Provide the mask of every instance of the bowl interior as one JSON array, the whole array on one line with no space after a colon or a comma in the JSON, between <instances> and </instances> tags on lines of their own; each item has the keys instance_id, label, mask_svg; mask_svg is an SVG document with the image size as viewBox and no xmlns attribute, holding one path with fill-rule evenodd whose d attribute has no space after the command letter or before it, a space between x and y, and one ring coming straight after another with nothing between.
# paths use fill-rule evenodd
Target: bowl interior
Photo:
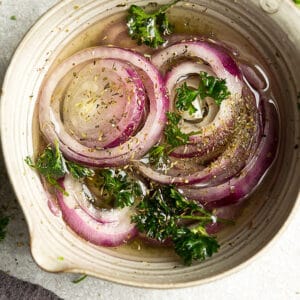
<instances>
[{"instance_id":1,"label":"bowl interior","mask_svg":"<svg viewBox=\"0 0 300 300\"><path fill-rule=\"evenodd\" d=\"M128 245L117 248L101 248L88 243L77 236L65 225L61 218L53 215L47 205L47 196L37 175L24 164L24 157L32 154L38 145L39 137L35 105L40 87L44 78L56 64L78 50L101 43L102 31L105 26L110 24L116 18L109 16L123 13L131 2L142 6L146 1L130 1L124 6L120 6L118 1L82 1L63 1L53 8L32 28L19 47L8 71L3 88L1 125L3 149L9 173L30 229L32 254L39 265L49 271L63 271L87 273L105 279L137 286L166 288L192 285L210 280L234 269L247 261L267 245L280 230L291 213L298 197L300 177L299 170L299 112L297 108L297 94L300 90L300 69L294 67L300 64L300 39L291 30L295 24L300 24L300 14L293 9L291 4L287 1L271 11L254 1L199 1L179 2L169 18L175 22L177 32L186 29L181 26L189 26L188 30L210 36L215 39L225 41L240 53L241 58L262 67L270 81L272 92L269 96L276 101L280 115L280 143L278 156L263 183L250 198L236 225L229 227L219 235L221 250L210 259L200 264L184 267L171 250L164 248L153 248L136 241ZM187 12L183 21L176 23L183 10ZM14 89L17 81L19 88Z\"/></svg>"}]
</instances>

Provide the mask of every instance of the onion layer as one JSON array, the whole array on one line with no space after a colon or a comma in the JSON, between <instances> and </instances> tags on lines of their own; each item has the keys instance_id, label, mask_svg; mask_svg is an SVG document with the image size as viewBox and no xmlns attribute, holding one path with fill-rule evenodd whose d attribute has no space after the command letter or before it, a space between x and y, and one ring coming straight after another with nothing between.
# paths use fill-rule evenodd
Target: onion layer
<instances>
[{"instance_id":1,"label":"onion layer","mask_svg":"<svg viewBox=\"0 0 300 300\"><path fill-rule=\"evenodd\" d=\"M162 71L166 61L171 62L179 58L197 59L177 65L171 71L166 73L166 85L169 95L171 95L171 103L175 101L174 86L180 82L180 78L189 76L193 74L198 74L202 71L206 72L210 75L214 75L221 79L225 79L228 89L231 94L229 98L221 103L219 112L211 123L205 124L198 124L198 127L194 125L188 124L187 129L183 126L182 130L191 132L202 130L201 134L191 136L189 143L196 145L189 147L178 147L174 152L174 156L186 158L195 156L196 154L200 156L211 151L218 151L218 147L223 147L230 137L234 126L234 122L239 112L238 109L242 92L241 74L239 69L234 60L220 46L204 41L184 41L173 45L161 51L154 56L152 60L155 65Z\"/></svg>"},{"instance_id":2,"label":"onion layer","mask_svg":"<svg viewBox=\"0 0 300 300\"><path fill-rule=\"evenodd\" d=\"M141 120L145 103L145 95L143 85L136 71L129 65L121 61L106 59L102 59L88 63L83 69L72 74L76 75L67 88L62 107L63 121L59 125L67 130L68 134L72 136L79 142L87 147L110 148L119 145L127 140L135 131ZM55 110L56 116L56 120L60 121L59 115L60 110L59 108Z\"/></svg>"},{"instance_id":3,"label":"onion layer","mask_svg":"<svg viewBox=\"0 0 300 300\"><path fill-rule=\"evenodd\" d=\"M158 70L144 57L132 51L114 47L106 47L101 47L89 48L75 54L59 65L45 82L41 90L39 112L40 126L41 130L48 141L52 143L58 139L60 148L64 155L70 159L87 165L100 167L124 165L133 159L139 159L159 140L166 120L166 112L169 105L165 90L164 83ZM61 125L63 121L60 114L54 110L61 106L54 102L61 101L60 96L53 100L53 95L60 82L62 82L66 75L82 69L89 62L97 64L97 60L114 60L117 66L122 57L122 65L129 64L127 71L133 69L139 74L140 78L136 78L135 87L137 93L142 93L142 88L138 86L142 80L149 99L149 113L143 125L139 124L140 130L130 137L118 147L113 144L111 148L104 149L96 147L90 147L83 144L79 141ZM140 111L141 106L136 102L137 110ZM128 80L132 82L131 75L128 75ZM132 99L139 100L139 96ZM137 77L135 72L133 77Z\"/></svg>"},{"instance_id":4,"label":"onion layer","mask_svg":"<svg viewBox=\"0 0 300 300\"><path fill-rule=\"evenodd\" d=\"M198 171L180 173L174 162L169 170L162 172L154 169L150 166L140 162L136 164L143 175L159 183L181 185L198 184L202 187L214 186L222 183L233 177L244 167L248 158L256 148L251 146L254 142L259 132L259 117L255 98L241 80L242 76L237 65L225 50L217 45L202 41L191 41L175 44L157 53L153 58L154 64L162 71L171 68L166 74L166 86L171 99L170 109L175 110L175 100L174 88L182 78L186 78L191 74L198 74L203 71L226 80L226 84L231 94L229 98L222 101L219 111L210 123L201 126L201 121L198 125L201 130L199 134L191 136L188 145L175 148L171 155L181 159L188 158L193 159L197 157L203 161L212 160L209 164L199 165ZM191 124L191 131L195 131L197 125ZM191 61L182 62L183 58L187 58ZM176 58L180 61L176 66ZM166 62L170 65L165 66Z\"/></svg>"},{"instance_id":5,"label":"onion layer","mask_svg":"<svg viewBox=\"0 0 300 300\"><path fill-rule=\"evenodd\" d=\"M278 128L277 117L277 112L273 104L263 102L264 119L265 121L262 136L259 144L254 154L243 169L237 175L237 176L222 184L217 186L205 188L200 188L196 186L192 186L180 189L182 193L189 198L196 200L207 207L211 207L211 208L223 206L240 202L251 194L262 180L271 164L273 162L277 152L277 140L276 136Z\"/></svg>"},{"instance_id":6,"label":"onion layer","mask_svg":"<svg viewBox=\"0 0 300 300\"><path fill-rule=\"evenodd\" d=\"M95 208L91 208L91 206L87 204L89 195L86 188L83 187L80 182L75 180L68 174L60 183L69 195L65 196L61 192L57 192L58 203L61 209L63 218L73 231L85 239L97 245L106 246L118 246L134 237L137 233L135 226L131 222L131 210L127 208L120 210L113 210L109 211L103 210L99 210L95 213Z\"/></svg>"}]
</instances>

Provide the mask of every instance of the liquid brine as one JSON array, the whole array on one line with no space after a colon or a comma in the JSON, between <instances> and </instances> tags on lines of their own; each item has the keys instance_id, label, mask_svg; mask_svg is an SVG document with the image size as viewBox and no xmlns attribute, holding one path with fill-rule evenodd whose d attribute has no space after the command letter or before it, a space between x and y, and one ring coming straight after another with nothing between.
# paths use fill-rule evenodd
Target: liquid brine
<instances>
[{"instance_id":1,"label":"liquid brine","mask_svg":"<svg viewBox=\"0 0 300 300\"><path fill-rule=\"evenodd\" d=\"M230 23L225 23L214 17L212 12L203 7L197 11L190 5L186 5L182 7L172 7L167 14L170 22L174 27L172 35L168 39L166 46L174 41L172 39L179 41L181 37L194 38L210 41L221 45L239 63L241 68L250 74L254 74L260 81L261 86L263 90L263 97L276 105L276 101L280 96L275 84L272 80L272 76L269 66L269 62L265 61L261 55L249 39L233 28ZM156 51L145 46L140 46L130 39L127 33L126 22L126 11L124 12L116 13L91 25L83 31L64 48L55 61L49 72L57 65L73 54L88 47L93 47L103 45L111 45L124 48L129 48L137 51L145 55L145 57L150 57ZM240 216L238 217L234 226L228 226L218 234L221 242L225 243L228 238L239 231L239 225L247 223L252 226L251 217L264 203L268 198L265 190L270 188L272 181L272 172L269 172L253 194L244 202L240 210ZM143 259L154 261L166 260L166 256L172 259L176 256L166 247L150 245L139 239L135 239L127 244L115 248L104 248L103 251L111 254L115 251L120 255L134 260L143 252ZM47 143L43 139L42 134L38 134L39 138L36 144L37 152L44 148ZM251 88L259 102L259 96L255 88ZM155 9L156 5L152 3L150 9Z\"/></svg>"}]
</instances>

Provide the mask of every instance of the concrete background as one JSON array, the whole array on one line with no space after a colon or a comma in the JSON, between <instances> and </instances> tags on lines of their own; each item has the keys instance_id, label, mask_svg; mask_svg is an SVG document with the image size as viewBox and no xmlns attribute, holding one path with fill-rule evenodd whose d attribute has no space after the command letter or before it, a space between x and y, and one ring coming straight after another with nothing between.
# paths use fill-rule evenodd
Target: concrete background
<instances>
[{"instance_id":1,"label":"concrete background","mask_svg":"<svg viewBox=\"0 0 300 300\"><path fill-rule=\"evenodd\" d=\"M280 238L262 255L257 258L255 262L239 272L216 282L192 288L173 290L149 290L126 287L89 277L77 285L71 281L80 276L73 274L49 274L40 269L34 262L30 254L28 233L23 215L17 202L5 171L2 154L0 152L0 210L5 212L12 217L8 227L8 233L6 239L0 243L0 269L19 278L41 285L53 291L65 299L124 299L128 300L151 299L170 299L174 300L187 299L258 299L291 299L300 300L300 210L294 217L288 228ZM1 86L11 55L26 32L30 27L44 12L58 1L54 0L0 0L0 86Z\"/></svg>"}]
</instances>

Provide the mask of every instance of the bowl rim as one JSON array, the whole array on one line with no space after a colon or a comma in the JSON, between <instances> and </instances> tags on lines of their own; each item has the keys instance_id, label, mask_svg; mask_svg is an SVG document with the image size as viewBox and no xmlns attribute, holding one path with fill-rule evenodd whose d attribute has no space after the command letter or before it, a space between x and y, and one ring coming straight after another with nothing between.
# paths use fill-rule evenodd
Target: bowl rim
<instances>
[{"instance_id":1,"label":"bowl rim","mask_svg":"<svg viewBox=\"0 0 300 300\"><path fill-rule=\"evenodd\" d=\"M2 92L0 98L0 135L2 151L5 164L9 179L12 185L15 194L25 216L26 223L29 229L30 251L31 255L40 268L48 272L55 273L80 273L95 277L104 280L130 286L142 288L168 289L181 288L185 288L208 283L218 280L231 275L250 265L253 261L260 257L270 250L287 228L291 221L297 213L300 213L300 191L298 191L298 195L289 214L277 232L272 236L270 240L259 249L253 255L237 265L216 275L212 275L205 278L189 282L177 283L170 283L156 284L135 282L132 280L124 280L110 276L100 275L91 271L78 268L69 268L58 271L49 270L38 262L32 252L32 237L29 217L24 212L24 208L20 199L22 199L21 194L14 179L14 171L9 162L9 152L2 137L4 132L3 119L5 113L4 108L4 102L8 101L6 94L7 87L14 71L14 67L17 62L18 56L26 45L27 41L35 34L35 31L42 23L45 17L65 6L68 2L72 2L74 0L64 0L57 3L44 12L29 29L19 43L12 55L8 66L6 70L2 86ZM296 10L300 19L300 10L294 7L292 1L287 1L291 4L291 9Z\"/></svg>"}]
</instances>

